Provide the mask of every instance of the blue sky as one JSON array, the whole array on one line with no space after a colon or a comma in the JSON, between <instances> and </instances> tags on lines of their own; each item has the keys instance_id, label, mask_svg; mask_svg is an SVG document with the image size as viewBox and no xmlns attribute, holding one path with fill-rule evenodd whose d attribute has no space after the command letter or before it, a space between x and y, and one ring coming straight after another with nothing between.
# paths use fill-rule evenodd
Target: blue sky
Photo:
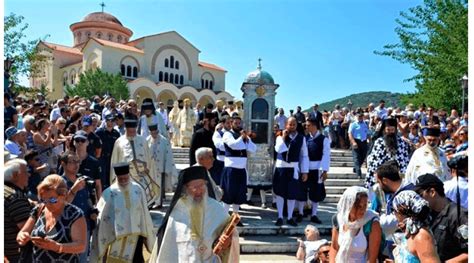
<instances>
[{"instance_id":1,"label":"blue sky","mask_svg":"<svg viewBox=\"0 0 474 263\"><path fill-rule=\"evenodd\" d=\"M226 90L236 97L241 97L240 87L246 75L256 68L258 57L262 58L263 69L269 72L280 86L277 91L276 104L288 109L301 105L304 109L316 102L321 103L355 93L370 91L414 92L414 83L402 81L416 74L409 65L405 65L386 57L376 56L373 51L382 49L383 45L398 42L394 29L400 12L421 2L412 0L258 0L133 0L108 0L104 11L112 14L134 32L132 39L171 30L175 30L201 50L200 60L218 65L226 69ZM100 11L100 0L5 0L5 14L13 13L23 15L29 27L26 33L29 39L50 35L46 41L72 46L73 40L69 25L80 20L89 13Z\"/></svg>"}]
</instances>

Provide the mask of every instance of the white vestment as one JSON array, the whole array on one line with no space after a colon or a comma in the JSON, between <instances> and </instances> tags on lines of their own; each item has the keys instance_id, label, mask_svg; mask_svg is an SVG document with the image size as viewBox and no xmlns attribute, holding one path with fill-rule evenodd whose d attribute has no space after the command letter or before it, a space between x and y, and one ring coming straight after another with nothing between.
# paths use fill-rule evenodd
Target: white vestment
<instances>
[{"instance_id":1,"label":"white vestment","mask_svg":"<svg viewBox=\"0 0 474 263\"><path fill-rule=\"evenodd\" d=\"M447 159L445 154L438 148L434 149L438 154L439 159L439 163L437 165L430 148L426 144L415 151L412 156L406 170L404 180L405 184L411 183L416 185L416 181L418 177L424 174L429 173L436 175L440 180L444 182L451 179L450 171L447 165Z\"/></svg>"},{"instance_id":2,"label":"white vestment","mask_svg":"<svg viewBox=\"0 0 474 263\"><path fill-rule=\"evenodd\" d=\"M138 184L131 182L125 187L120 187L116 181L109 188L105 189L97 205L99 211L97 227L92 236L90 262L102 262L103 256L107 257L107 262L133 262L133 257L135 252L138 239L141 236L145 238L144 243L148 251L152 251L151 250L156 238L153 229L152 219L148 210L144 191Z\"/></svg>"},{"instance_id":3,"label":"white vestment","mask_svg":"<svg viewBox=\"0 0 474 263\"><path fill-rule=\"evenodd\" d=\"M140 128L139 126L140 134L145 138L147 138L150 134L148 126L156 124L158 125L158 132L166 138L169 138L168 131L167 131L165 123L161 115L157 111L156 115L152 115L149 117L145 116L147 115L142 115L139 122Z\"/></svg>"},{"instance_id":4,"label":"white vestment","mask_svg":"<svg viewBox=\"0 0 474 263\"><path fill-rule=\"evenodd\" d=\"M175 147L179 146L179 132L178 117L180 110L176 101L175 105L170 112L168 118L169 116L170 132L173 134L172 139L172 145Z\"/></svg>"},{"instance_id":5,"label":"white vestment","mask_svg":"<svg viewBox=\"0 0 474 263\"><path fill-rule=\"evenodd\" d=\"M135 158L141 162L146 163L146 167L148 170L148 177L138 171L132 161L134 157L131 144L129 140L132 139L124 135L116 140L113 150L111 160L111 168L115 164L121 162L126 162L130 164L130 173L131 179L141 185L145 191L147 198L148 204L153 203L160 195L158 182L159 180L156 167L149 149L148 144L145 138L139 135L133 137L133 140L135 148ZM110 182L113 183L116 177L114 169L110 169ZM138 168L142 171L142 166Z\"/></svg>"},{"instance_id":6,"label":"white vestment","mask_svg":"<svg viewBox=\"0 0 474 263\"><path fill-rule=\"evenodd\" d=\"M180 111L178 116L177 123L179 130L180 136L180 140L179 145L183 147L190 147L191 139L191 138L193 134L193 129L196 123L196 117L194 111L190 108L185 107Z\"/></svg>"},{"instance_id":7,"label":"white vestment","mask_svg":"<svg viewBox=\"0 0 474 263\"><path fill-rule=\"evenodd\" d=\"M212 246L215 240L219 238L230 218L230 217L221 204L212 198L206 198L202 201L206 202L203 209L204 212L202 232L203 240L193 238L191 234L191 216L190 211L191 205L187 198L182 197L177 203L171 213L167 223L161 247L156 257L157 247L157 243L155 243L150 262L188 262L193 263L216 262L221 262L220 258L212 252ZM238 232L236 228L232 235L232 242L225 260L222 262L239 262L240 249Z\"/></svg>"},{"instance_id":8,"label":"white vestment","mask_svg":"<svg viewBox=\"0 0 474 263\"><path fill-rule=\"evenodd\" d=\"M169 140L160 134L158 136L155 140L152 136L148 136L147 141L153 161L154 161L157 172L158 181L157 181L162 191L173 192L174 190L174 186L177 182L178 172L175 166L173 155L171 147ZM165 175L165 185L163 186L161 185L162 181L162 176L163 172ZM161 196L156 199L158 202Z\"/></svg>"}]
</instances>

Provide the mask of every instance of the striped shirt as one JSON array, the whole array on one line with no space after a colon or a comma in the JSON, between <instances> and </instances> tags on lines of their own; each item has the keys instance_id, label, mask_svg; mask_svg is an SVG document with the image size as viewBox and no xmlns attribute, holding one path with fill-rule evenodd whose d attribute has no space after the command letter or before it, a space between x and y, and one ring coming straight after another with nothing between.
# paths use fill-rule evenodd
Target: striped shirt
<instances>
[{"instance_id":1,"label":"striped shirt","mask_svg":"<svg viewBox=\"0 0 474 263\"><path fill-rule=\"evenodd\" d=\"M15 262L18 258L20 253L19 246L16 240L17 235L20 230L16 224L25 221L29 218L31 207L25 192L12 183L5 182L4 195L4 247L4 251L5 255L9 260Z\"/></svg>"}]
</instances>

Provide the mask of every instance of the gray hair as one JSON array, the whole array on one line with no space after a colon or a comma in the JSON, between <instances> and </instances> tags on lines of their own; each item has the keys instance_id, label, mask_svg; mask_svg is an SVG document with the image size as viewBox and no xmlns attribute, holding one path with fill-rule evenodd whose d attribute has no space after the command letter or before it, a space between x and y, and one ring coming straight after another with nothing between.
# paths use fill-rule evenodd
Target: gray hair
<instances>
[{"instance_id":1,"label":"gray hair","mask_svg":"<svg viewBox=\"0 0 474 263\"><path fill-rule=\"evenodd\" d=\"M13 176L20 171L22 165L27 166L27 162L23 159L17 158L9 160L5 163L4 174L4 181L8 181L9 182L13 181Z\"/></svg>"},{"instance_id":2,"label":"gray hair","mask_svg":"<svg viewBox=\"0 0 474 263\"><path fill-rule=\"evenodd\" d=\"M23 117L23 126L25 127L27 123L34 123L35 121L35 117L32 115L27 115Z\"/></svg>"},{"instance_id":3,"label":"gray hair","mask_svg":"<svg viewBox=\"0 0 474 263\"><path fill-rule=\"evenodd\" d=\"M317 227L311 224L308 224L305 229L311 229L315 231L315 232L319 234L319 231Z\"/></svg>"},{"instance_id":4,"label":"gray hair","mask_svg":"<svg viewBox=\"0 0 474 263\"><path fill-rule=\"evenodd\" d=\"M197 161L201 159L207 155L209 154L213 154L213 152L211 148L207 147L202 147L198 149L197 149L195 153L195 157Z\"/></svg>"}]
</instances>

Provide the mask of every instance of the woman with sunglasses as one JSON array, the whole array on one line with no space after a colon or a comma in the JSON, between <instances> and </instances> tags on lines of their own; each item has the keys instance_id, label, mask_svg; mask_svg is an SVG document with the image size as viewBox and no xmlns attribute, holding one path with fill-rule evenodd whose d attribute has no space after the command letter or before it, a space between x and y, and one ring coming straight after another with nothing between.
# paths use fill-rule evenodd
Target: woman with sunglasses
<instances>
[{"instance_id":1,"label":"woman with sunglasses","mask_svg":"<svg viewBox=\"0 0 474 263\"><path fill-rule=\"evenodd\" d=\"M66 202L66 197L68 193L66 183L63 178L58 175L54 174L46 177L38 186L38 193L41 204L33 209L29 218L17 236L17 241L22 247L31 240L33 244L33 254L30 262L53 262L57 261L74 263L79 261L79 254L85 251L86 245L86 222L82 211L77 207Z\"/></svg>"},{"instance_id":2,"label":"woman with sunglasses","mask_svg":"<svg viewBox=\"0 0 474 263\"><path fill-rule=\"evenodd\" d=\"M36 130L33 134L34 150L38 151L40 159L42 163L48 164L49 167L42 174L41 172L42 178L54 171L56 167L57 162L53 164L53 159L51 158L52 154L52 149L57 143L57 128L53 125L51 125L50 121L46 119L40 119L36 125Z\"/></svg>"},{"instance_id":3,"label":"woman with sunglasses","mask_svg":"<svg viewBox=\"0 0 474 263\"><path fill-rule=\"evenodd\" d=\"M426 262L433 263L440 262L435 245L435 241L431 232L429 220L430 210L428 202L415 192L410 190L405 190L398 194L393 201L393 209L398 222L398 227L405 233L402 234L400 239L396 239L397 247L393 253L395 257L395 262L408 263L421 263Z\"/></svg>"}]
</instances>

